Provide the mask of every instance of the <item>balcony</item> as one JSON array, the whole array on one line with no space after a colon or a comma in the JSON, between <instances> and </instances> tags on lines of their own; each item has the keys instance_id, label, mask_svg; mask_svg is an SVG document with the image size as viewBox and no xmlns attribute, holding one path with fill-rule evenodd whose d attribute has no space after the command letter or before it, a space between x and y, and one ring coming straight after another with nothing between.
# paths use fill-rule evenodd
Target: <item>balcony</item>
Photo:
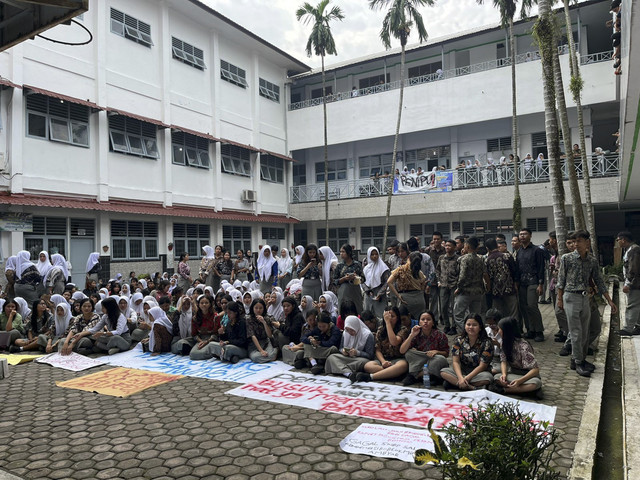
<instances>
[{"instance_id":1,"label":"balcony","mask_svg":"<svg viewBox=\"0 0 640 480\"><path fill-rule=\"evenodd\" d=\"M455 68L404 80L405 87L407 87L440 81L501 68L512 65L510 57L487 61L467 66ZM340 101L384 92L400 88L400 80L365 88L332 94L326 96L327 103ZM581 65L592 64L612 60L612 51L596 53L580 56ZM320 98L309 99L289 104L288 110L292 111L324 104L321 96ZM539 60L540 56L538 51L534 51L516 55L516 64L524 63ZM557 47L561 55L568 54L568 45Z\"/></svg>"},{"instance_id":2,"label":"balcony","mask_svg":"<svg viewBox=\"0 0 640 480\"><path fill-rule=\"evenodd\" d=\"M453 170L453 181L452 185L454 190L461 190L513 185L515 172L512 165L490 167L486 166L462 168ZM328 193L328 200L375 197L387 195L391 186L390 178L369 178L345 181L329 182ZM519 165L519 180L522 185L549 182L549 160L543 160L540 164L534 160L526 165L522 160ZM620 175L619 164L619 156L614 154L599 156L593 156L587 160L590 166L591 178L614 177ZM326 197L324 183L317 184L294 186L290 188L290 203L303 203L324 201ZM575 167L579 179L583 178L584 161L577 159ZM562 160L563 179L568 180L567 164Z\"/></svg>"}]
</instances>

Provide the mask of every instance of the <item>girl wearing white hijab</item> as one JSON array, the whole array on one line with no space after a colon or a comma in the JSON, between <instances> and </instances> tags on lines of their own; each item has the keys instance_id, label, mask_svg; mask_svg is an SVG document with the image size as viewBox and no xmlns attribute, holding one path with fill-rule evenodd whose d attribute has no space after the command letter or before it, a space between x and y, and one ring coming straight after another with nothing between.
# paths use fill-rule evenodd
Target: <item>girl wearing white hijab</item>
<instances>
[{"instance_id":1,"label":"girl wearing white hijab","mask_svg":"<svg viewBox=\"0 0 640 480\"><path fill-rule=\"evenodd\" d=\"M318 302L314 304L314 308L317 308L319 313L325 311L330 314L332 320L335 324L338 314L338 303L337 296L333 292L329 291L325 291L319 298Z\"/></svg>"},{"instance_id":2,"label":"girl wearing white hijab","mask_svg":"<svg viewBox=\"0 0 640 480\"><path fill-rule=\"evenodd\" d=\"M138 342L148 337L152 327L153 319L149 317L148 312L153 308L158 306L157 302L151 297L149 296L144 298L142 303L143 307L142 313L137 320L137 326L131 334L131 341Z\"/></svg>"},{"instance_id":3,"label":"girl wearing white hijab","mask_svg":"<svg viewBox=\"0 0 640 480\"><path fill-rule=\"evenodd\" d=\"M191 347L195 346L195 341L192 336L192 321L194 313L192 306L192 301L189 295L184 295L179 300L176 307L177 308L173 318L177 320L179 336L175 337L170 351L175 354L185 354L183 350L183 345L186 345L187 351L186 349L187 355Z\"/></svg>"},{"instance_id":4,"label":"girl wearing white hijab","mask_svg":"<svg viewBox=\"0 0 640 480\"><path fill-rule=\"evenodd\" d=\"M376 247L369 247L367 254L367 265L363 268L365 297L364 300L364 309L372 311L378 319L382 319L387 303L387 298L386 291L387 281L390 275L390 270L386 263L380 258L379 251Z\"/></svg>"},{"instance_id":5,"label":"girl wearing white hijab","mask_svg":"<svg viewBox=\"0 0 640 480\"><path fill-rule=\"evenodd\" d=\"M150 309L148 313L152 320L152 326L149 338L148 346L152 356L156 356L163 352L170 352L173 338L173 325L167 316L164 310L158 306Z\"/></svg>"},{"instance_id":6,"label":"girl wearing white hijab","mask_svg":"<svg viewBox=\"0 0 640 480\"><path fill-rule=\"evenodd\" d=\"M322 290L325 291L329 290L329 286L333 281L333 271L338 263L338 259L334 252L327 246L323 246L318 249L318 255L319 259L322 263L321 268L322 266Z\"/></svg>"},{"instance_id":7,"label":"girl wearing white hijab","mask_svg":"<svg viewBox=\"0 0 640 480\"><path fill-rule=\"evenodd\" d=\"M5 276L7 280L7 286L5 287L5 291L9 299L15 297L15 293L14 286L16 278L16 266L17 256L11 256L6 259L5 266Z\"/></svg>"},{"instance_id":8,"label":"girl wearing white hijab","mask_svg":"<svg viewBox=\"0 0 640 480\"><path fill-rule=\"evenodd\" d=\"M201 282L205 283L210 286L215 286L215 289L219 288L219 280L215 266L217 262L217 256L216 254L217 248L215 249L208 244L201 248L204 254L201 261L199 274Z\"/></svg>"},{"instance_id":9,"label":"girl wearing white hijab","mask_svg":"<svg viewBox=\"0 0 640 480\"><path fill-rule=\"evenodd\" d=\"M50 262L48 251L40 251L39 256L38 262L36 265L37 270L43 278L47 275L52 267L51 260Z\"/></svg>"},{"instance_id":10,"label":"girl wearing white hijab","mask_svg":"<svg viewBox=\"0 0 640 480\"><path fill-rule=\"evenodd\" d=\"M16 262L16 269L15 271L17 279L14 286L15 295L24 298L30 306L39 298L44 291L42 283L42 278L35 264L30 259L30 253L25 250L18 252Z\"/></svg>"},{"instance_id":11,"label":"girl wearing white hijab","mask_svg":"<svg viewBox=\"0 0 640 480\"><path fill-rule=\"evenodd\" d=\"M132 309L139 317L142 314L143 310L143 304L142 302L144 297L141 292L137 292L132 295L132 296L129 302Z\"/></svg>"},{"instance_id":12,"label":"girl wearing white hijab","mask_svg":"<svg viewBox=\"0 0 640 480\"><path fill-rule=\"evenodd\" d=\"M16 311L21 315L23 319L26 319L28 315L30 315L32 311L30 307L28 305L25 299L21 297L16 297L15 296L14 301L17 305L17 307ZM64 301L64 297L62 297L63 299Z\"/></svg>"},{"instance_id":13,"label":"girl wearing white hijab","mask_svg":"<svg viewBox=\"0 0 640 480\"><path fill-rule=\"evenodd\" d=\"M282 301L284 297L283 294L277 291L275 291L271 294L271 298L267 310L267 315L273 317L273 321L274 320L278 322L283 322L284 318L284 313L282 305Z\"/></svg>"},{"instance_id":14,"label":"girl wearing white hijab","mask_svg":"<svg viewBox=\"0 0 640 480\"><path fill-rule=\"evenodd\" d=\"M121 289L121 296L123 296L129 299L131 295L130 287L129 284L125 283L123 283Z\"/></svg>"},{"instance_id":15,"label":"girl wearing white hijab","mask_svg":"<svg viewBox=\"0 0 640 480\"><path fill-rule=\"evenodd\" d=\"M295 247L294 268L296 268L301 264L303 253L304 255L304 247L301 245L299 245Z\"/></svg>"},{"instance_id":16,"label":"girl wearing white hijab","mask_svg":"<svg viewBox=\"0 0 640 480\"><path fill-rule=\"evenodd\" d=\"M375 339L373 334L363 322L357 316L351 315L345 319L345 327L339 349L340 353L331 355L327 358L325 365L325 372L331 374L341 374L355 381L356 372L363 371L365 365L368 361L373 359L375 354Z\"/></svg>"},{"instance_id":17,"label":"girl wearing white hijab","mask_svg":"<svg viewBox=\"0 0 640 480\"><path fill-rule=\"evenodd\" d=\"M101 269L99 262L100 255L97 251L90 254L90 255L87 261L85 272L86 272L86 283L85 288L89 288L90 281L92 280L96 281L96 285L99 280L98 274Z\"/></svg>"},{"instance_id":18,"label":"girl wearing white hijab","mask_svg":"<svg viewBox=\"0 0 640 480\"><path fill-rule=\"evenodd\" d=\"M137 326L137 320L138 316L136 312L132 309L129 303L129 299L125 296L121 296L117 299L118 301L118 305L121 312L125 317L130 328Z\"/></svg>"},{"instance_id":19,"label":"girl wearing white hijab","mask_svg":"<svg viewBox=\"0 0 640 480\"><path fill-rule=\"evenodd\" d=\"M272 254L271 247L268 245L264 245L260 251L257 262L257 276L258 278L260 291L264 294L270 292L275 283L278 273L277 261Z\"/></svg>"},{"instance_id":20,"label":"girl wearing white hijab","mask_svg":"<svg viewBox=\"0 0 640 480\"><path fill-rule=\"evenodd\" d=\"M38 336L38 345L44 348L46 353L53 353L61 340L65 339L69 332L70 321L72 316L70 307L68 303L62 302L56 306L55 311L53 324L47 334L42 334Z\"/></svg>"},{"instance_id":21,"label":"girl wearing white hijab","mask_svg":"<svg viewBox=\"0 0 640 480\"><path fill-rule=\"evenodd\" d=\"M288 249L282 247L280 254L280 256L277 261L278 265L278 285L284 290L291 279L293 265L293 259L290 257Z\"/></svg>"},{"instance_id":22,"label":"girl wearing white hijab","mask_svg":"<svg viewBox=\"0 0 640 480\"><path fill-rule=\"evenodd\" d=\"M65 286L69 276L67 262L61 254L52 254L51 259L53 264L46 278L45 285L48 287L51 294L61 294L64 292Z\"/></svg>"}]
</instances>

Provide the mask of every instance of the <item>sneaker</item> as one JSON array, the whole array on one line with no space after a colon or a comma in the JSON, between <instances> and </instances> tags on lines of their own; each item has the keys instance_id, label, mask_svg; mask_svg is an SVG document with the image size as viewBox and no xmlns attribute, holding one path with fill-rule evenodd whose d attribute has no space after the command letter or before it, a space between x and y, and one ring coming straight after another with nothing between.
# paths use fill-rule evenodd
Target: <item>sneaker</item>
<instances>
[{"instance_id":1,"label":"sneaker","mask_svg":"<svg viewBox=\"0 0 640 480\"><path fill-rule=\"evenodd\" d=\"M19 347L15 345L11 345L9 349L9 353L17 353L21 351Z\"/></svg>"},{"instance_id":2,"label":"sneaker","mask_svg":"<svg viewBox=\"0 0 640 480\"><path fill-rule=\"evenodd\" d=\"M354 384L357 380L357 374L356 372L352 372L348 377L349 380L351 384Z\"/></svg>"},{"instance_id":3,"label":"sneaker","mask_svg":"<svg viewBox=\"0 0 640 480\"><path fill-rule=\"evenodd\" d=\"M295 360L294 363L294 368L298 370L304 369L306 367L306 363L304 359L299 359L301 360Z\"/></svg>"},{"instance_id":4,"label":"sneaker","mask_svg":"<svg viewBox=\"0 0 640 480\"><path fill-rule=\"evenodd\" d=\"M640 335L640 325L635 325L632 331L632 335L636 336L639 335Z\"/></svg>"},{"instance_id":5,"label":"sneaker","mask_svg":"<svg viewBox=\"0 0 640 480\"><path fill-rule=\"evenodd\" d=\"M318 365L316 365L310 369L310 372L314 375L318 375L324 372L324 366Z\"/></svg>"},{"instance_id":6,"label":"sneaker","mask_svg":"<svg viewBox=\"0 0 640 480\"><path fill-rule=\"evenodd\" d=\"M108 355L112 355L116 354L120 352L120 349L116 347L115 347L108 350Z\"/></svg>"},{"instance_id":7,"label":"sneaker","mask_svg":"<svg viewBox=\"0 0 640 480\"><path fill-rule=\"evenodd\" d=\"M560 356L567 356L571 354L572 352L572 348L570 344L565 343L565 344L562 348L559 353Z\"/></svg>"},{"instance_id":8,"label":"sneaker","mask_svg":"<svg viewBox=\"0 0 640 480\"><path fill-rule=\"evenodd\" d=\"M543 334L540 332L538 333L536 333L534 339L535 342L544 342L545 339Z\"/></svg>"},{"instance_id":9,"label":"sneaker","mask_svg":"<svg viewBox=\"0 0 640 480\"><path fill-rule=\"evenodd\" d=\"M443 387L445 391L449 391L449 390L454 388L454 385L453 385L449 382L447 380L443 380Z\"/></svg>"},{"instance_id":10,"label":"sneaker","mask_svg":"<svg viewBox=\"0 0 640 480\"><path fill-rule=\"evenodd\" d=\"M402 381L402 385L405 386L409 386L414 384L418 381L417 380L415 376L411 374L407 374L407 375Z\"/></svg>"},{"instance_id":11,"label":"sneaker","mask_svg":"<svg viewBox=\"0 0 640 480\"><path fill-rule=\"evenodd\" d=\"M233 364L237 364L239 361L239 356L237 355L235 355L230 358L230 362Z\"/></svg>"},{"instance_id":12,"label":"sneaker","mask_svg":"<svg viewBox=\"0 0 640 480\"><path fill-rule=\"evenodd\" d=\"M572 370L576 370L576 364L575 359L571 358L570 363L570 369Z\"/></svg>"},{"instance_id":13,"label":"sneaker","mask_svg":"<svg viewBox=\"0 0 640 480\"><path fill-rule=\"evenodd\" d=\"M543 400L544 398L544 393L542 387L535 392L535 398L539 400Z\"/></svg>"},{"instance_id":14,"label":"sneaker","mask_svg":"<svg viewBox=\"0 0 640 480\"><path fill-rule=\"evenodd\" d=\"M594 364L585 360L582 363L583 368L591 372L595 371L596 368Z\"/></svg>"},{"instance_id":15,"label":"sneaker","mask_svg":"<svg viewBox=\"0 0 640 480\"><path fill-rule=\"evenodd\" d=\"M534 339L536 335L535 332L529 331L522 336L526 339Z\"/></svg>"},{"instance_id":16,"label":"sneaker","mask_svg":"<svg viewBox=\"0 0 640 480\"><path fill-rule=\"evenodd\" d=\"M501 386L495 383L493 383L487 386L487 390L488 390L494 393L500 394L504 394L504 388Z\"/></svg>"},{"instance_id":17,"label":"sneaker","mask_svg":"<svg viewBox=\"0 0 640 480\"><path fill-rule=\"evenodd\" d=\"M633 336L633 330L629 330L625 328L619 330L619 335L624 337L628 337ZM635 326L634 329L635 331Z\"/></svg>"},{"instance_id":18,"label":"sneaker","mask_svg":"<svg viewBox=\"0 0 640 480\"><path fill-rule=\"evenodd\" d=\"M190 353L192 347L187 343L186 343L182 345L181 354L184 356L188 356Z\"/></svg>"},{"instance_id":19,"label":"sneaker","mask_svg":"<svg viewBox=\"0 0 640 480\"><path fill-rule=\"evenodd\" d=\"M370 374L365 372L358 372L356 376L356 381L359 382L370 382L372 379Z\"/></svg>"},{"instance_id":20,"label":"sneaker","mask_svg":"<svg viewBox=\"0 0 640 480\"><path fill-rule=\"evenodd\" d=\"M588 347L587 354L587 355L592 356L595 354L595 350L591 347Z\"/></svg>"},{"instance_id":21,"label":"sneaker","mask_svg":"<svg viewBox=\"0 0 640 480\"><path fill-rule=\"evenodd\" d=\"M592 372L584 368L583 363L582 363L574 365L576 366L576 373L578 373L578 375L585 377L590 377L591 373Z\"/></svg>"},{"instance_id":22,"label":"sneaker","mask_svg":"<svg viewBox=\"0 0 640 480\"><path fill-rule=\"evenodd\" d=\"M561 330L560 330L553 336L556 337L556 338L559 337L565 336L564 332Z\"/></svg>"},{"instance_id":23,"label":"sneaker","mask_svg":"<svg viewBox=\"0 0 640 480\"><path fill-rule=\"evenodd\" d=\"M556 335L554 339L554 342L563 343L567 340L567 336L566 336L563 334L559 336Z\"/></svg>"}]
</instances>

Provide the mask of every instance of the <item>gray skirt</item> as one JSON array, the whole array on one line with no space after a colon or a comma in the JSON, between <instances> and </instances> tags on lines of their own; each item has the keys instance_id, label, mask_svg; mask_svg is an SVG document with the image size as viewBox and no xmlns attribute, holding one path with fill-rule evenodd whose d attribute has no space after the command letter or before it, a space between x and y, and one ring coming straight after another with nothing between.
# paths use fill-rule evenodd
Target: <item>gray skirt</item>
<instances>
[{"instance_id":1,"label":"gray skirt","mask_svg":"<svg viewBox=\"0 0 640 480\"><path fill-rule=\"evenodd\" d=\"M426 309L424 294L423 292L418 290L412 291L406 291L400 294L403 300L411 315L411 319L419 319L421 315Z\"/></svg>"},{"instance_id":2,"label":"gray skirt","mask_svg":"<svg viewBox=\"0 0 640 480\"><path fill-rule=\"evenodd\" d=\"M346 282L339 285L338 292L338 305L340 306L344 300L350 300L354 302L358 314L359 316L363 309L363 297L362 290L360 285L356 285L349 282Z\"/></svg>"},{"instance_id":3,"label":"gray skirt","mask_svg":"<svg viewBox=\"0 0 640 480\"><path fill-rule=\"evenodd\" d=\"M325 364L325 372L328 374L347 374L364 371L364 366L369 360L363 357L349 357L339 353L338 354L334 354L328 357Z\"/></svg>"},{"instance_id":4,"label":"gray skirt","mask_svg":"<svg viewBox=\"0 0 640 480\"><path fill-rule=\"evenodd\" d=\"M272 291L274 282L274 277L272 276L267 280L260 280L259 286L260 292L264 294L269 293Z\"/></svg>"},{"instance_id":5,"label":"gray skirt","mask_svg":"<svg viewBox=\"0 0 640 480\"><path fill-rule=\"evenodd\" d=\"M320 279L302 279L302 296L310 296L314 301L318 301L323 292L322 289L322 283Z\"/></svg>"}]
</instances>

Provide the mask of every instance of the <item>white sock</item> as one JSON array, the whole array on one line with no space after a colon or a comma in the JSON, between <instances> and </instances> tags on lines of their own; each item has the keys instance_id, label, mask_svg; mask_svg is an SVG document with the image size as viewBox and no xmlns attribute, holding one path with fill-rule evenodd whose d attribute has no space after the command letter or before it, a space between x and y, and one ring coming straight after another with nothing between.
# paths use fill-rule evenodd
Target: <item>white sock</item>
<instances>
[{"instance_id":1,"label":"white sock","mask_svg":"<svg viewBox=\"0 0 640 480\"><path fill-rule=\"evenodd\" d=\"M19 347L19 351L23 351L23 347Z\"/></svg>"},{"instance_id":2,"label":"white sock","mask_svg":"<svg viewBox=\"0 0 640 480\"><path fill-rule=\"evenodd\" d=\"M343 373L344 376L348 378L351 374L349 373Z\"/></svg>"},{"instance_id":3,"label":"white sock","mask_svg":"<svg viewBox=\"0 0 640 480\"><path fill-rule=\"evenodd\" d=\"M310 363L312 366L316 366L317 365L317 361L316 360L312 358L311 360L310 358Z\"/></svg>"}]
</instances>

